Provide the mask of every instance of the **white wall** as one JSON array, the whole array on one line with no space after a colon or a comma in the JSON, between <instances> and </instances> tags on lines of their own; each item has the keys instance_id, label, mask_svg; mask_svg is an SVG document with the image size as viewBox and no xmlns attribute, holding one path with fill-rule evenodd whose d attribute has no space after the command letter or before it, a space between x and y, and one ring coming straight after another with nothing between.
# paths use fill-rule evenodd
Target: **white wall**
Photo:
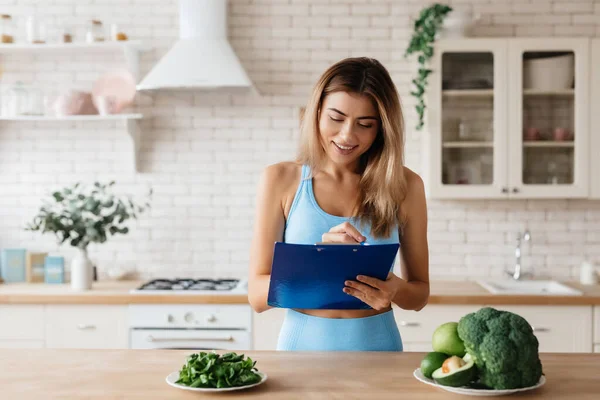
<instances>
[{"instance_id":1,"label":"white wall","mask_svg":"<svg viewBox=\"0 0 600 400\"><path fill-rule=\"evenodd\" d=\"M399 89L408 121L406 157L409 166L420 171L420 139L423 134L414 130L413 99L408 95L415 61L402 59L411 31L410 21L427 1L307 0L232 0L229 12L229 32L232 43L263 96L197 92L138 96L139 109L148 117L143 123L142 172L135 174L128 169L131 156L127 137L122 123L1 123L0 128L0 248L22 246L34 250L60 251L69 258L73 252L68 248L57 249L53 237L21 230L35 213L45 192L80 180L115 179L122 190L141 194L150 183L155 190L154 207L132 230L131 234L90 250L102 274L112 265L135 267L143 276L240 276L246 273L252 224L254 193L258 175L264 165L293 157L296 145L298 109L305 104L313 83L328 65L346 56L376 56L388 68ZM575 277L579 263L587 257L600 261L600 201L493 201L429 202L431 266L432 277L475 277L497 275L511 263L515 233L527 223L532 233L533 244L526 259L540 271L558 278ZM80 26L92 17L119 24L130 37L143 39L154 48L143 57L143 73L166 51L177 35L177 1L153 0L1 0L0 12L22 17L36 11L52 24L73 23ZM600 36L600 1L453 0L451 4L472 9L483 16L475 32L480 36L566 35ZM104 71L124 63L119 54L108 55L2 55L3 83L22 80L60 89L71 87L87 88ZM81 40L81 28L75 38Z\"/></svg>"}]
</instances>

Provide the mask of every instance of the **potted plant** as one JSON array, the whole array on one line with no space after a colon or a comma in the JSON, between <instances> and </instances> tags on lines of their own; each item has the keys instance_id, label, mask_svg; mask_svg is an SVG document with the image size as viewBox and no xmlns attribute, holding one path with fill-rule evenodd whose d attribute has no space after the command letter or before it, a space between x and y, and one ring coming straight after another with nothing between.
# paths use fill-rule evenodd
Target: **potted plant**
<instances>
[{"instance_id":1,"label":"potted plant","mask_svg":"<svg viewBox=\"0 0 600 400\"><path fill-rule=\"evenodd\" d=\"M135 205L130 196L117 196L110 191L116 182L112 181L106 185L96 182L91 186L84 186L78 183L73 186L54 192L50 201L45 201L32 223L27 224L25 230L30 231L53 232L57 237L59 244L68 243L79 250L78 254L71 262L71 287L75 290L86 290L91 288L92 276L92 265L89 259L87 249L90 243L103 243L107 241L108 237L128 233L130 229L124 224L131 218L137 219L137 215L142 213L150 207L150 198L152 194L151 188L144 206Z\"/></svg>"},{"instance_id":2,"label":"potted plant","mask_svg":"<svg viewBox=\"0 0 600 400\"><path fill-rule=\"evenodd\" d=\"M414 31L408 47L405 53L405 57L417 53L418 57L419 68L417 77L412 80L416 90L410 92L417 100L416 110L419 118L416 129L421 130L424 125L424 114L426 106L424 100L424 96L427 84L427 78L432 71L426 67L434 52L433 44L437 38L443 24L445 18L452 10L451 6L437 3L421 10L419 17L414 23Z\"/></svg>"}]
</instances>

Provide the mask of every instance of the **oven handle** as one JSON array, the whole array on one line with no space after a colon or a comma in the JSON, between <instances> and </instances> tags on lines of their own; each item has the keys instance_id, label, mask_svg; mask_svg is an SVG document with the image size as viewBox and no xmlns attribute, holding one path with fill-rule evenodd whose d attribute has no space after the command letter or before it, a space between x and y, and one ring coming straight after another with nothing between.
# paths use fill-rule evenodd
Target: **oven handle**
<instances>
[{"instance_id":1,"label":"oven handle","mask_svg":"<svg viewBox=\"0 0 600 400\"><path fill-rule=\"evenodd\" d=\"M151 342L172 342L181 341L185 342L190 341L218 341L229 342L234 341L234 338L230 335L226 337L218 337L196 338L156 338L151 335L147 335L146 341Z\"/></svg>"}]
</instances>

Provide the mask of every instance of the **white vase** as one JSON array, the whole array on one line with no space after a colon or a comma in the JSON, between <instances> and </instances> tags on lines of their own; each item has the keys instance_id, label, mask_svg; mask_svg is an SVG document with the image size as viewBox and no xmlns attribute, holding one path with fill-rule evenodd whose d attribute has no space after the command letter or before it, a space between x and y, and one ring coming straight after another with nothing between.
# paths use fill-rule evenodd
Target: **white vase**
<instances>
[{"instance_id":1,"label":"white vase","mask_svg":"<svg viewBox=\"0 0 600 400\"><path fill-rule=\"evenodd\" d=\"M80 250L77 255L73 259L71 263L71 289L78 291L83 291L91 289L93 272L92 269L93 267L86 250Z\"/></svg>"}]
</instances>

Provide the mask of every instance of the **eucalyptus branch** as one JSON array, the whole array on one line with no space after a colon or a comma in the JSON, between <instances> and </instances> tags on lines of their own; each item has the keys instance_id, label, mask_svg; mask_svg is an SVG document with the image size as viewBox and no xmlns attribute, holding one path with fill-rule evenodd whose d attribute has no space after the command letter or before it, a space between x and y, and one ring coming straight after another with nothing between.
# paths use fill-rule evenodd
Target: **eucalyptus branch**
<instances>
[{"instance_id":1,"label":"eucalyptus branch","mask_svg":"<svg viewBox=\"0 0 600 400\"><path fill-rule=\"evenodd\" d=\"M34 217L32 222L27 224L25 231L53 232L56 236L60 245L68 241L71 246L85 250L90 243L105 243L109 237L130 232L125 223L131 218L137 219L138 215L150 208L152 189L150 189L145 204L141 206L134 203L130 196L117 196L110 191L116 182L112 181L106 185L95 181L94 186L83 186L79 183L61 190L53 192L50 200L44 200L43 205Z\"/></svg>"},{"instance_id":2,"label":"eucalyptus branch","mask_svg":"<svg viewBox=\"0 0 600 400\"><path fill-rule=\"evenodd\" d=\"M418 58L419 68L417 77L412 80L416 90L410 92L417 100L417 105L415 106L419 119L416 129L421 130L424 125L424 115L426 107L424 99L425 92L427 85L427 79L432 71L426 67L434 52L433 46L437 33L442 24L444 19L448 13L452 11L452 7L437 3L421 10L419 17L414 23L414 32L404 56L407 57L413 54L418 54Z\"/></svg>"}]
</instances>

